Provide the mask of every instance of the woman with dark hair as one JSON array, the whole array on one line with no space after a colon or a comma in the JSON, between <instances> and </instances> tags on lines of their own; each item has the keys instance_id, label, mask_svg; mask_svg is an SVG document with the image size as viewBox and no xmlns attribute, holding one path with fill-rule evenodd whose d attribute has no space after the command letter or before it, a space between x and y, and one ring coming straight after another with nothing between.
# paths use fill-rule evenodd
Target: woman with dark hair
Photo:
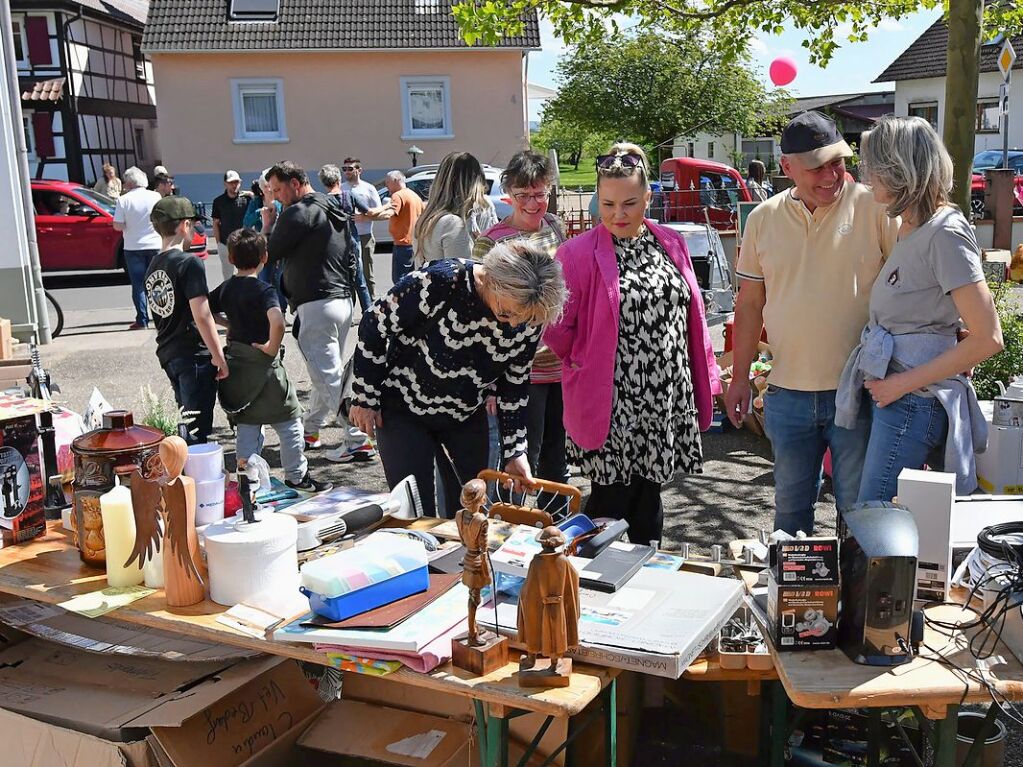
<instances>
[{"instance_id":1,"label":"woman with dark hair","mask_svg":"<svg viewBox=\"0 0 1023 767\"><path fill-rule=\"evenodd\" d=\"M998 316L982 270L980 248L969 222L951 200L953 162L934 128L923 118L884 116L861 139L861 168L877 202L887 206L888 217L901 219L898 240L871 289L868 323L842 374L836 396L835 424L849 428L855 421L865 388L872 398L871 429L858 496L858 501L892 501L901 469L943 464L944 470L957 476L956 492L965 496L978 488L974 453L986 449L987 427L970 380L961 373L1002 350L1003 342Z\"/></svg>"},{"instance_id":2,"label":"woman with dark hair","mask_svg":"<svg viewBox=\"0 0 1023 767\"><path fill-rule=\"evenodd\" d=\"M450 456L454 471L442 473L445 500L442 510L449 517L458 509L461 485L487 467L488 428L482 400L495 385L505 470L531 484L531 475L525 457L528 372L543 327L559 318L566 296L561 268L551 256L525 243L513 242L496 246L481 263L459 258L437 261L407 275L365 313L360 324L349 420L376 440L389 486L393 487L409 474L415 476L426 514L434 515L434 460L446 464Z\"/></svg>"},{"instance_id":3,"label":"woman with dark hair","mask_svg":"<svg viewBox=\"0 0 1023 767\"><path fill-rule=\"evenodd\" d=\"M428 201L414 228L414 264L417 269L431 261L452 258L468 258L471 254L474 240L497 221L495 210L487 195L486 180L480 163L471 153L455 152L446 156L439 165L436 176L430 188Z\"/></svg>"},{"instance_id":4,"label":"woman with dark hair","mask_svg":"<svg viewBox=\"0 0 1023 767\"><path fill-rule=\"evenodd\" d=\"M661 539L663 524L661 485L679 473L702 472L701 432L710 427L714 394L720 391L717 367L703 311L702 295L683 238L676 232L643 217L651 197L645 153L635 144L619 143L597 159L597 191L601 222L593 229L563 244L556 254L564 270L569 299L561 322L547 330L543 339L562 362L565 425L569 438L569 457L591 481L591 493L585 511L591 518L605 516L628 520L630 541L644 544Z\"/></svg>"},{"instance_id":5,"label":"woman with dark hair","mask_svg":"<svg viewBox=\"0 0 1023 767\"><path fill-rule=\"evenodd\" d=\"M497 244L510 241L524 241L554 256L558 248L565 240L561 221L547 210L551 190L551 167L547 158L536 152L527 150L513 155L501 178L502 187L511 199L512 213L477 239L472 254L474 259L481 260ZM532 472L539 478L560 482L567 481L568 477L561 385L561 361L541 342L535 357L530 374L529 400L527 408L527 455ZM543 508L549 499L542 496L538 503Z\"/></svg>"},{"instance_id":6,"label":"woman with dark hair","mask_svg":"<svg viewBox=\"0 0 1023 767\"><path fill-rule=\"evenodd\" d=\"M753 201L765 201L771 196L772 192L770 184L766 181L766 169L764 163L755 159L750 161L748 168L748 174L746 183Z\"/></svg>"}]
</instances>

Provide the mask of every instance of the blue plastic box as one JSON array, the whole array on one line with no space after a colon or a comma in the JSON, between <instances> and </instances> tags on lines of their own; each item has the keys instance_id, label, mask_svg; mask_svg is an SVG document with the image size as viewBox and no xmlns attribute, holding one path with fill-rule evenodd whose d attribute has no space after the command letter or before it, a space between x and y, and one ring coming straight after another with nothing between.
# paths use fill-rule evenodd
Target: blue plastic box
<instances>
[{"instance_id":1,"label":"blue plastic box","mask_svg":"<svg viewBox=\"0 0 1023 767\"><path fill-rule=\"evenodd\" d=\"M308 598L311 611L335 621L342 621L406 597L425 591L429 588L429 576L428 567L422 567L392 578L340 596L326 597L308 590L304 587L300 587L300 591Z\"/></svg>"}]
</instances>

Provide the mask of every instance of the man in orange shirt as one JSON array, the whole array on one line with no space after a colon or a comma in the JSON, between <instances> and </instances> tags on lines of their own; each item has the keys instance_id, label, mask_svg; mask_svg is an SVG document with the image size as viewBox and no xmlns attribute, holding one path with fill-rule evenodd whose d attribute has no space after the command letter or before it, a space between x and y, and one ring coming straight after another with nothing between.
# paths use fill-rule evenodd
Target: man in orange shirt
<instances>
[{"instance_id":1,"label":"man in orange shirt","mask_svg":"<svg viewBox=\"0 0 1023 767\"><path fill-rule=\"evenodd\" d=\"M386 174L385 183L390 195L389 205L393 212L388 221L390 233L393 239L392 270L392 280L395 284L405 275L412 271L413 254L412 237L416 222L424 207L423 200L412 190L407 188L404 173L395 170Z\"/></svg>"}]
</instances>

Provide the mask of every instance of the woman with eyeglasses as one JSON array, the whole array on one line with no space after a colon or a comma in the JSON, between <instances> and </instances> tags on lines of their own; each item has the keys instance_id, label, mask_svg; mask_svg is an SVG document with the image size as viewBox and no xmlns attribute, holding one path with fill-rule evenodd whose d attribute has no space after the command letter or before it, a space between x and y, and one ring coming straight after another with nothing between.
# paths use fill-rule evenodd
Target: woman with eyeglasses
<instances>
[{"instance_id":1,"label":"woman with eyeglasses","mask_svg":"<svg viewBox=\"0 0 1023 767\"><path fill-rule=\"evenodd\" d=\"M701 432L710 427L714 394L720 391L716 362L704 316L702 296L682 235L643 216L651 197L645 152L634 144L618 143L596 161L600 222L595 228L566 242L558 251L570 295L561 321L547 330L543 340L563 362L564 425L569 437L569 458L591 482L591 493L585 511L591 517L610 517L628 520L630 541L640 544L661 540L663 527L661 485L680 473L702 472Z\"/></svg>"},{"instance_id":2,"label":"woman with eyeglasses","mask_svg":"<svg viewBox=\"0 0 1023 767\"><path fill-rule=\"evenodd\" d=\"M414 266L420 269L425 263L443 259L471 257L474 240L497 222L496 212L487 194L486 180L480 163L471 153L455 152L446 156L439 165L436 176L430 188L426 206L416 222L413 234Z\"/></svg>"},{"instance_id":3,"label":"woman with eyeglasses","mask_svg":"<svg viewBox=\"0 0 1023 767\"><path fill-rule=\"evenodd\" d=\"M536 152L528 150L513 155L501 177L502 188L510 195L512 214L486 231L475 243L472 256L481 261L496 244L512 241L524 241L554 256L558 248L565 240L561 220L547 211L553 178L548 158ZM529 399L527 410L527 458L533 474L544 479L560 482L568 480L561 386L561 361L541 342L535 357L530 374ZM553 499L541 494L537 504L543 508ZM552 513L562 510L550 508Z\"/></svg>"},{"instance_id":4,"label":"woman with eyeglasses","mask_svg":"<svg viewBox=\"0 0 1023 767\"><path fill-rule=\"evenodd\" d=\"M526 406L530 368L543 327L559 318L566 296L561 267L549 254L525 242L512 241L496 245L480 263L465 259L442 259L404 277L365 313L359 327L359 341L354 357L351 422L372 437L376 433L378 449L390 488L409 475L415 476L426 515L434 515L434 461L453 464L453 471L442 473L444 515L450 517L458 509L461 485L487 467L488 427L483 402L493 386L496 390L505 471L531 486L532 478L526 458Z\"/></svg>"}]
</instances>

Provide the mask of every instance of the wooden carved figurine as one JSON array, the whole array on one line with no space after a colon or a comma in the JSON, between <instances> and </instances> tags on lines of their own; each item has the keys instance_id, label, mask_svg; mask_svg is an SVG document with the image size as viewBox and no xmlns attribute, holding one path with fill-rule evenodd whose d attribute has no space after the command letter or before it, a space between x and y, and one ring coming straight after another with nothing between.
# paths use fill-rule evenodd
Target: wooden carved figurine
<instances>
[{"instance_id":1,"label":"wooden carved figurine","mask_svg":"<svg viewBox=\"0 0 1023 767\"><path fill-rule=\"evenodd\" d=\"M488 544L487 540L489 521L482 507L486 499L486 483L478 479L472 479L463 486L460 499L464 508L456 513L455 520L461 541L466 550L463 560L462 582L469 589L468 614L468 632L452 640L452 662L456 667L481 675L490 673L508 663L508 652L507 639L489 631L479 629L476 619L476 613L481 600L481 590L492 583L492 574L488 557Z\"/></svg>"},{"instance_id":2,"label":"wooden carved figurine","mask_svg":"<svg viewBox=\"0 0 1023 767\"><path fill-rule=\"evenodd\" d=\"M194 480L181 474L187 455L187 444L177 436L164 438L158 450L167 475L158 478L144 475L137 470L132 481L132 500L136 523L136 541L128 564L138 557L143 563L162 547L164 565L165 597L169 607L184 607L203 601L205 594L200 553L195 525L196 496ZM161 542L160 523L161 516L163 521L163 533Z\"/></svg>"},{"instance_id":3,"label":"wooden carved figurine","mask_svg":"<svg viewBox=\"0 0 1023 767\"><path fill-rule=\"evenodd\" d=\"M526 653L520 661L519 685L526 687L560 687L569 685L572 665L570 658L563 657L567 651L578 643L578 622L580 614L578 574L563 552L557 550L565 544L564 534L556 527L551 526L544 529L537 538L543 550L531 560L519 599L517 625L519 642L525 645Z\"/></svg>"}]
</instances>

